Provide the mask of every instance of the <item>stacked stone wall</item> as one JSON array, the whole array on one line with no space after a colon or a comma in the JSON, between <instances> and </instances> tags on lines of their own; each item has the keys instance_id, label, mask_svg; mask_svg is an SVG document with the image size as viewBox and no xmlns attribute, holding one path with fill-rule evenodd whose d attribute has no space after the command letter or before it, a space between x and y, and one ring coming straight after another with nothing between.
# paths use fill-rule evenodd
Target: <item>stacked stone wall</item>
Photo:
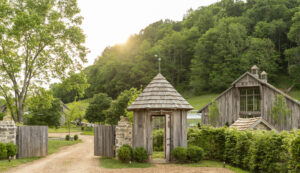
<instances>
[{"instance_id":1,"label":"stacked stone wall","mask_svg":"<svg viewBox=\"0 0 300 173\"><path fill-rule=\"evenodd\" d=\"M126 117L121 116L121 118L116 127L115 133L116 133L115 143L116 149L116 154L118 150L122 145L127 144L131 146L132 146L132 126L128 118Z\"/></svg>"},{"instance_id":2,"label":"stacked stone wall","mask_svg":"<svg viewBox=\"0 0 300 173\"><path fill-rule=\"evenodd\" d=\"M6 120L4 121L0 121L0 142L3 143L12 143L16 144L16 139L17 127L13 121Z\"/></svg>"}]
</instances>

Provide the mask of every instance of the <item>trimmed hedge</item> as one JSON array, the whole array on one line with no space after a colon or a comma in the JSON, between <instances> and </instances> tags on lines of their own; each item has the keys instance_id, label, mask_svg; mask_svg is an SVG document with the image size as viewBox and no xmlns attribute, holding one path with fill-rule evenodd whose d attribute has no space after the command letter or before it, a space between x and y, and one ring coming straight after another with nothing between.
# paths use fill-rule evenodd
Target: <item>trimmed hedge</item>
<instances>
[{"instance_id":1,"label":"trimmed hedge","mask_svg":"<svg viewBox=\"0 0 300 173\"><path fill-rule=\"evenodd\" d=\"M216 128L204 126L200 129L194 128L188 130L188 144L191 145L198 146L204 149L204 158L206 159L224 161L229 164L255 172L299 172L300 170L300 162L299 164L300 156L300 131L283 132L279 134L273 131L238 131L234 129L225 128Z\"/></svg>"}]
</instances>

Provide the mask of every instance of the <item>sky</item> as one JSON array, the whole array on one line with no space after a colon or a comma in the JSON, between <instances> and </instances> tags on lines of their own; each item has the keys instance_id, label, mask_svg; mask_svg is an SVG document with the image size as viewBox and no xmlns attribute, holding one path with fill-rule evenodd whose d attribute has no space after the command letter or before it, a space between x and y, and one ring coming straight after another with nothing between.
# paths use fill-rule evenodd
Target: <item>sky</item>
<instances>
[{"instance_id":1,"label":"sky","mask_svg":"<svg viewBox=\"0 0 300 173\"><path fill-rule=\"evenodd\" d=\"M180 21L189 8L196 9L201 6L206 6L218 1L219 0L78 0L78 4L81 11L81 16L85 17L82 26L81 26L86 36L86 41L85 46L91 51L87 56L88 62L83 66L87 66L93 64L95 59L100 56L105 47L114 45L118 43L125 43L129 36L138 33L142 29L153 23L162 19L170 19L176 21Z\"/></svg>"}]
</instances>

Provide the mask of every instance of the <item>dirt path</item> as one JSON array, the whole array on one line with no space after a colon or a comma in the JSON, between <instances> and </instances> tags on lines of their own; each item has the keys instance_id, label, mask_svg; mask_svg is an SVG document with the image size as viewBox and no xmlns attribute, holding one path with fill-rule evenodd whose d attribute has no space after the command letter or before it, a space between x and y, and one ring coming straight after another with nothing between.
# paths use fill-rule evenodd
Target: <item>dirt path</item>
<instances>
[{"instance_id":1,"label":"dirt path","mask_svg":"<svg viewBox=\"0 0 300 173\"><path fill-rule=\"evenodd\" d=\"M62 148L59 152L53 154L46 157L27 164L22 165L18 167L8 170L7 173L65 173L129 173L218 173L216 172L225 173L233 173L230 170L221 168L211 168L183 167L174 165L166 164L161 164L154 167L139 169L141 168L123 169L106 169L99 167L99 158L93 155L93 136L79 136L84 142L75 145ZM66 134L49 134L49 136L60 136L64 137Z\"/></svg>"}]
</instances>

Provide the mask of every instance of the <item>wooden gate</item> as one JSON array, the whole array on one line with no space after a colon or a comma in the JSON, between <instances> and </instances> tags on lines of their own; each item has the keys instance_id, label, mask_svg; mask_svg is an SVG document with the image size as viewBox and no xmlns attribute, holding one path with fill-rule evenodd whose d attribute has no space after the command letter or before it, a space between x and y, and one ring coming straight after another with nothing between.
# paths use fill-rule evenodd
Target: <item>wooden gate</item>
<instances>
[{"instance_id":1,"label":"wooden gate","mask_svg":"<svg viewBox=\"0 0 300 173\"><path fill-rule=\"evenodd\" d=\"M115 126L97 125L94 129L94 155L96 156L115 157Z\"/></svg>"},{"instance_id":2,"label":"wooden gate","mask_svg":"<svg viewBox=\"0 0 300 173\"><path fill-rule=\"evenodd\" d=\"M18 149L17 158L22 158L35 157L46 156L48 153L48 127L46 126L19 126L17 130L17 137L16 142L18 146Z\"/></svg>"}]
</instances>

